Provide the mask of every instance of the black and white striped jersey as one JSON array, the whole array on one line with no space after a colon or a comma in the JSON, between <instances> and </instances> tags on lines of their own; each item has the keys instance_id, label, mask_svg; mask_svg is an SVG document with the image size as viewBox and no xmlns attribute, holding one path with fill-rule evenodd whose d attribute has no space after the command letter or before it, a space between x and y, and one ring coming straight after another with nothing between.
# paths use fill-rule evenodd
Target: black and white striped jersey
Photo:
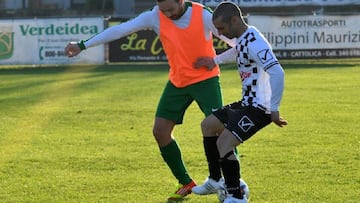
<instances>
[{"instance_id":1,"label":"black and white striped jersey","mask_svg":"<svg viewBox=\"0 0 360 203\"><path fill-rule=\"evenodd\" d=\"M242 83L242 97L241 101L244 106L252 105L252 106L265 108L268 113L271 111L277 111L279 107L282 95L284 75L283 70L272 50L271 46L266 39L255 27L249 26L247 30L237 39L236 47L234 47L230 50L221 54L215 58L215 63L221 63L228 62L231 58L236 60L239 73Z\"/></svg>"}]
</instances>

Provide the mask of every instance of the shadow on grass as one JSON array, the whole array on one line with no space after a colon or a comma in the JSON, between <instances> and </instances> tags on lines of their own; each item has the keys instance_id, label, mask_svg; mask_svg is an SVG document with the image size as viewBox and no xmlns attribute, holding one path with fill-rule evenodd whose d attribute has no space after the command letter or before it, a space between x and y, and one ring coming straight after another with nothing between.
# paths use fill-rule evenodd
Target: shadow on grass
<instances>
[{"instance_id":1,"label":"shadow on grass","mask_svg":"<svg viewBox=\"0 0 360 203\"><path fill-rule=\"evenodd\" d=\"M0 68L0 75L5 75L28 74L57 74L65 72L77 73L88 72L102 73L121 72L143 72L147 71L152 72L168 72L169 66L165 64L116 64L94 65L75 65L55 66L57 65L51 66L40 66L36 67L24 66L18 65L20 66L11 66L3 68Z\"/></svg>"},{"instance_id":2,"label":"shadow on grass","mask_svg":"<svg viewBox=\"0 0 360 203\"><path fill-rule=\"evenodd\" d=\"M296 68L294 69L301 68L352 68L360 65L360 58L351 58L349 59L314 59L300 60L296 59L290 60L280 60L281 65L285 68Z\"/></svg>"},{"instance_id":3,"label":"shadow on grass","mask_svg":"<svg viewBox=\"0 0 360 203\"><path fill-rule=\"evenodd\" d=\"M111 63L113 64L95 65L66 65L62 66L56 65L53 66L49 65L43 65L34 67L32 66L18 65L20 66L9 66L4 68L0 68L0 75L28 74L56 74L64 72L70 72L74 73L81 72L96 72L101 73L124 72L168 72L169 68L168 63ZM280 60L281 65L286 69L289 68L349 68L359 66L360 62L360 58L353 58L349 59L345 58L346 59L310 59L302 60L298 59ZM236 69L236 63L230 63L221 65L221 69L225 70L232 69Z\"/></svg>"},{"instance_id":4,"label":"shadow on grass","mask_svg":"<svg viewBox=\"0 0 360 203\"><path fill-rule=\"evenodd\" d=\"M186 202L191 199L186 197L181 199L175 200L168 200L164 202L166 203L177 203Z\"/></svg>"}]
</instances>

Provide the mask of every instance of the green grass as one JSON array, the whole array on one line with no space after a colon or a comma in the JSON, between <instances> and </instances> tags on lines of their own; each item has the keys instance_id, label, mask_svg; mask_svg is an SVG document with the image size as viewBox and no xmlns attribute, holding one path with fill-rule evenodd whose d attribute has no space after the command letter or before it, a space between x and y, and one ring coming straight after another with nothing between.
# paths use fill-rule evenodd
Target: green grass
<instances>
[{"instance_id":1,"label":"green grass","mask_svg":"<svg viewBox=\"0 0 360 203\"><path fill-rule=\"evenodd\" d=\"M18 68L8 67L0 71L0 202L85 202L165 202L167 196L174 188L175 180L163 162L152 134L152 127L155 109L160 95L167 80L167 66L163 65L124 65L62 67ZM250 187L251 202L294 202L360 202L360 155L359 111L360 67L356 61L328 61L321 63L314 61L283 61L286 74L286 86L280 113L289 121L289 125L281 129L273 125L264 129L240 147L242 176ZM199 125L203 117L196 104L192 104L186 114L183 125L176 127L174 134L182 148L184 159L192 176L201 183L208 174L203 149ZM225 103L230 103L240 98L240 81L236 69L229 65L222 68L222 83ZM183 202L217 202L216 196L201 196L191 195Z\"/></svg>"}]
</instances>

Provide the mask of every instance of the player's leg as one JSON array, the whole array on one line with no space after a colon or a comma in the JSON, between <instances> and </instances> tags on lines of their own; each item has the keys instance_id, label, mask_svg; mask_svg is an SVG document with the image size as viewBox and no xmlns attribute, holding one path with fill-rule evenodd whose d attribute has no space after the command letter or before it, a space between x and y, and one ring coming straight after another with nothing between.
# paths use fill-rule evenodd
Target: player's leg
<instances>
[{"instance_id":1,"label":"player's leg","mask_svg":"<svg viewBox=\"0 0 360 203\"><path fill-rule=\"evenodd\" d=\"M226 190L231 195L227 197L224 202L247 202L246 197L244 193L240 187L240 166L239 161L233 150L237 146L248 139L252 136L258 131L270 123L271 123L270 115L267 114L263 111L254 107L242 107L234 105L231 108L227 109L227 114L226 127L219 137L217 142L217 146L220 154L221 159L221 166L222 170L225 180ZM215 111L215 116L219 116L221 119L221 114L217 114Z\"/></svg>"},{"instance_id":2,"label":"player's leg","mask_svg":"<svg viewBox=\"0 0 360 203\"><path fill-rule=\"evenodd\" d=\"M185 111L191 103L192 99L185 94L184 89L175 88L169 81L164 90L159 102L156 114L153 130L153 134L158 144L163 158L166 163L170 169L173 175L178 179L179 185L174 193L170 195L169 199L180 199L187 195L187 194L191 193L191 188L196 185L188 173L185 165L183 161L180 148L172 134L173 129L176 124L182 124L183 116Z\"/></svg>"},{"instance_id":3,"label":"player's leg","mask_svg":"<svg viewBox=\"0 0 360 203\"><path fill-rule=\"evenodd\" d=\"M220 155L220 162L225 181L226 189L229 194L234 198L239 199L243 199L243 194L241 193L240 182L240 166L239 161L233 149L242 142L234 136L228 129L225 129L219 137L217 141L217 145Z\"/></svg>"},{"instance_id":4,"label":"player's leg","mask_svg":"<svg viewBox=\"0 0 360 203\"><path fill-rule=\"evenodd\" d=\"M174 176L178 179L181 184L185 185L191 182L191 179L187 171L182 159L180 147L178 145L175 139L171 135L171 133L175 124L174 122L160 117L156 117L154 126L153 133L158 144L160 149L161 154L164 160L167 164L171 170Z\"/></svg>"},{"instance_id":5,"label":"player's leg","mask_svg":"<svg viewBox=\"0 0 360 203\"><path fill-rule=\"evenodd\" d=\"M175 124L174 122L160 117L156 117L155 120L154 128L153 132L156 140L160 148L161 155L173 174L175 176L179 183L174 192L168 196L169 200L174 200L181 199L187 195L191 193L191 190L196 184L189 175L185 165L183 161L182 156L181 150L176 141L171 135L172 130Z\"/></svg>"},{"instance_id":6,"label":"player's leg","mask_svg":"<svg viewBox=\"0 0 360 203\"><path fill-rule=\"evenodd\" d=\"M219 154L216 146L217 134L221 132L223 127L220 122L219 129L209 128L202 128L202 130L206 130L206 132L203 132L203 141L204 149L208 165L209 173L209 177L205 180L204 184L193 188L193 193L202 195L216 193L219 187L222 183L220 166L218 161L219 157ZM219 77L214 77L194 85L192 85L192 95L200 108L204 114L207 120L211 120L211 114L213 111L222 107L222 97L220 85L219 81ZM215 124L210 126L215 127Z\"/></svg>"},{"instance_id":7,"label":"player's leg","mask_svg":"<svg viewBox=\"0 0 360 203\"><path fill-rule=\"evenodd\" d=\"M172 132L175 126L176 125L174 121L165 118L157 117L156 116L153 128L153 134L157 143L160 148L165 146L169 144L174 138L172 136Z\"/></svg>"},{"instance_id":8,"label":"player's leg","mask_svg":"<svg viewBox=\"0 0 360 203\"><path fill-rule=\"evenodd\" d=\"M209 177L205 180L203 184L197 186L192 189L193 193L200 195L205 195L217 193L218 190L220 189L224 182L221 172L220 163L219 164L220 155L217 149L217 145L216 144L218 137L217 135L223 131L224 127L222 123L212 114L202 120L201 127L203 135L203 141L209 172Z\"/></svg>"}]
</instances>

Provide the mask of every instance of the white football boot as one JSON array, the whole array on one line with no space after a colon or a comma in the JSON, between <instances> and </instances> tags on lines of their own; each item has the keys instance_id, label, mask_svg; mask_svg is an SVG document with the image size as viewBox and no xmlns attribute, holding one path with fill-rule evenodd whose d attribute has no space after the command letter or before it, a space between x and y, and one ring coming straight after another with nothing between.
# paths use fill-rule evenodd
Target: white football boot
<instances>
[{"instance_id":1,"label":"white football boot","mask_svg":"<svg viewBox=\"0 0 360 203\"><path fill-rule=\"evenodd\" d=\"M207 178L202 185L199 185L192 188L192 192L195 194L199 195L203 195L216 194L220 188L224 184L224 180L222 177L219 181L215 181L215 180L211 178Z\"/></svg>"},{"instance_id":2,"label":"white football boot","mask_svg":"<svg viewBox=\"0 0 360 203\"><path fill-rule=\"evenodd\" d=\"M224 201L229 195L226 189L225 182L220 188L218 191L218 194L217 194L219 202L221 203L225 202ZM244 194L244 198L246 198L248 202L250 198L250 191L248 186L246 182L242 179L240 179L240 187L242 191Z\"/></svg>"}]
</instances>

